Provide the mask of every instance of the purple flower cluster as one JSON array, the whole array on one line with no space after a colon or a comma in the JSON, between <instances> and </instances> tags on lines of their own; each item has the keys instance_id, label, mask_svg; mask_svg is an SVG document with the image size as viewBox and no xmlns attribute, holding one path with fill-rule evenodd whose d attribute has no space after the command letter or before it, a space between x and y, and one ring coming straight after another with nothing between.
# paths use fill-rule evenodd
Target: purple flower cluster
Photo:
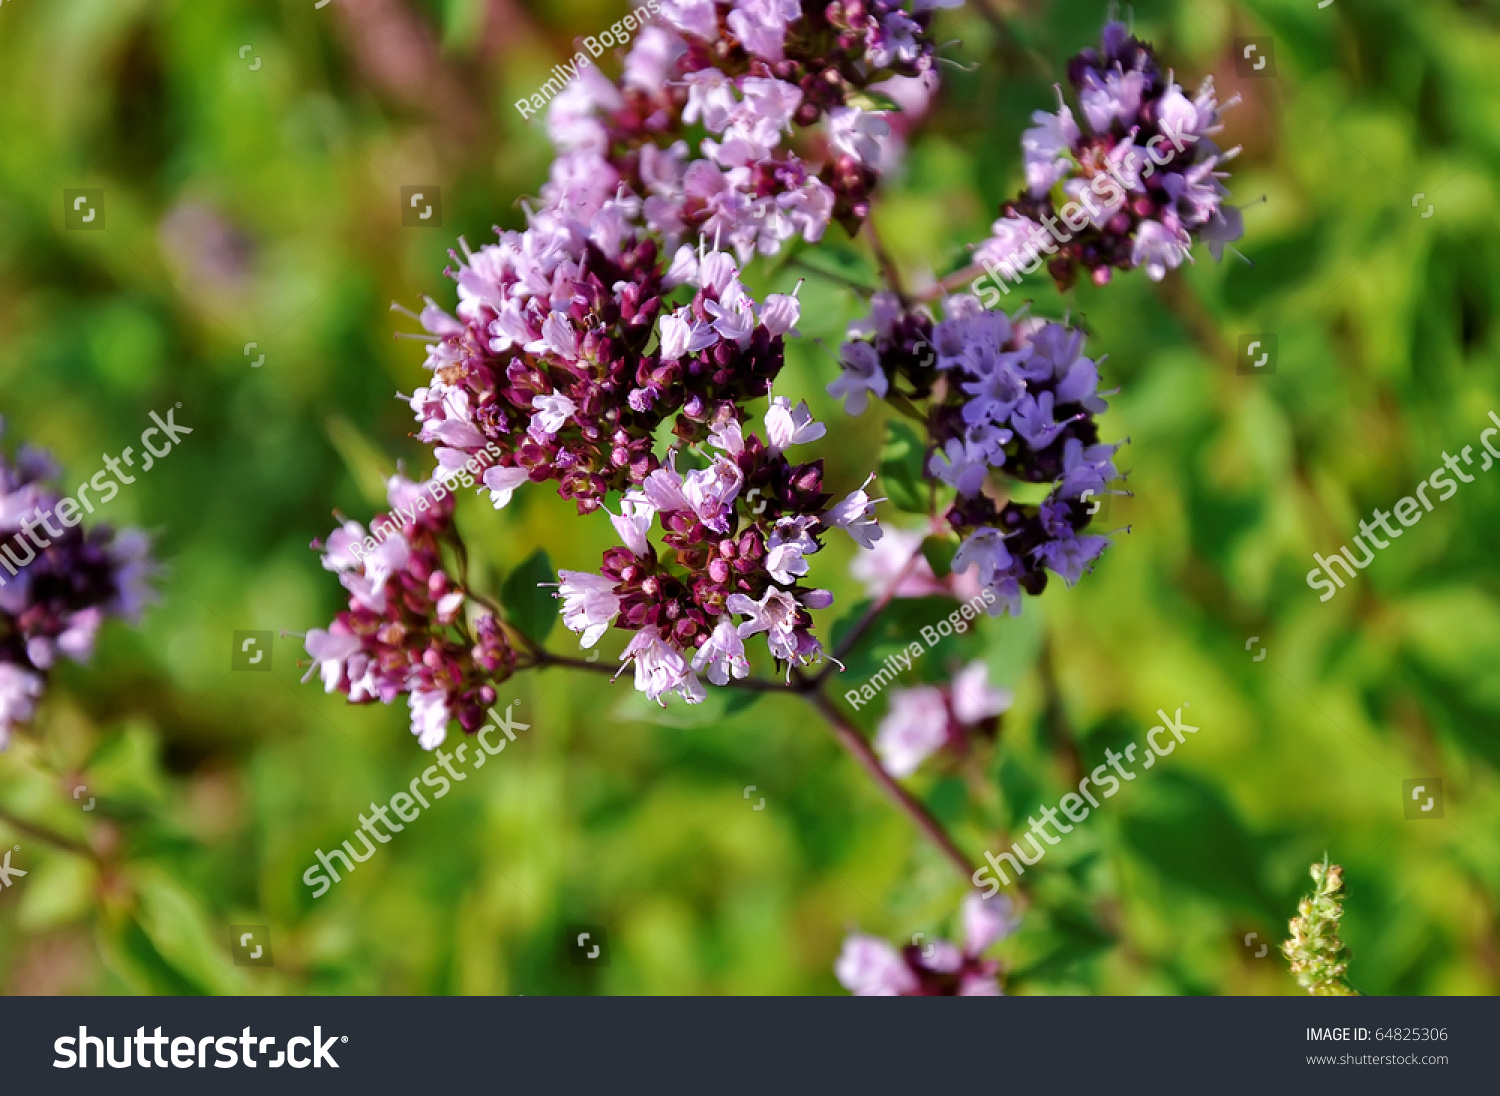
<instances>
[{"instance_id":1,"label":"purple flower cluster","mask_svg":"<svg viewBox=\"0 0 1500 1096\"><path fill-rule=\"evenodd\" d=\"M44 485L60 471L46 452L22 445L13 463L0 453L0 612L0 750L6 746L12 727L29 722L45 689L49 670L60 655L80 662L90 658L98 629L107 615L135 620L151 594L147 582L152 572L146 536L135 530L116 533L103 524L84 530L76 503L69 510L58 493Z\"/></svg>"},{"instance_id":2,"label":"purple flower cluster","mask_svg":"<svg viewBox=\"0 0 1500 1096\"><path fill-rule=\"evenodd\" d=\"M934 4L921 0L910 14L890 0L849 0L801 5L794 0L666 0L660 23L645 28L631 45L619 85L587 66L550 105L547 125L560 153L525 232L501 232L498 243L454 255L459 301L454 317L430 302L419 318L434 340L426 364L434 379L411 396L411 406L443 469L454 468L493 442L505 456L483 476L498 508L522 482L554 480L583 513L600 507L607 493L638 486L660 466L651 442L668 421L681 441L700 443L725 410L766 395L782 364L782 338L798 318L796 298L773 294L760 306L740 283L738 265L758 252L772 254L793 235L815 242L835 217L852 230L868 213L868 193L891 154L891 129L867 94L883 81L904 80L929 93L935 54L926 29ZM701 158L692 158L683 133L701 126ZM782 143L785 134L797 137L807 160Z\"/></svg>"},{"instance_id":3,"label":"purple flower cluster","mask_svg":"<svg viewBox=\"0 0 1500 1096\"><path fill-rule=\"evenodd\" d=\"M899 950L877 937L857 933L849 935L834 966L836 978L852 994L860 996L1001 996L998 963L980 958L984 950L1013 931L1017 922L1008 896L985 898L974 892L965 898L962 909L964 940L963 948L942 939L924 943L914 936L912 944Z\"/></svg>"},{"instance_id":4,"label":"purple flower cluster","mask_svg":"<svg viewBox=\"0 0 1500 1096\"><path fill-rule=\"evenodd\" d=\"M575 500L580 514L599 508L608 492L638 486L661 466L652 446L659 427L670 421L677 437L689 443L706 439L709 426L747 401L765 396L783 363L782 335L794 326L799 311L795 296L773 294L759 307L741 283L735 260L718 251L700 255L683 245L668 269L661 268L655 242L635 236L626 221L633 200L609 200L586 222L561 207L536 216L526 233L504 232L499 243L469 254L456 273L460 297L456 319L430 303L420 319L436 337L425 362L434 379L410 398L422 439L435 444L440 470L455 470L485 450L501 456L482 476L496 508L505 506L520 483L557 480L561 496ZM679 287L680 304L669 304L668 294Z\"/></svg>"},{"instance_id":5,"label":"purple flower cluster","mask_svg":"<svg viewBox=\"0 0 1500 1096\"><path fill-rule=\"evenodd\" d=\"M877 294L870 319L850 326L851 339L841 347L842 373L828 388L855 415L863 411L869 395L900 397L925 407L930 446L925 473L955 490L957 498L945 516L951 529L963 538L952 563L955 573L975 568L980 585L995 591L994 613L1019 614L1021 593L1041 594L1050 570L1073 584L1108 545L1107 537L1082 533L1092 514L1085 498L1103 495L1118 474L1111 460L1119 445L1100 444L1095 416L1108 406L1098 393L1097 363L1082 354L1084 333L1057 323L983 310L976 299L965 294L946 299L947 318L937 324L921 309L904 313L893 294ZM988 488L995 470L1022 482L1056 485L1040 506L1000 500Z\"/></svg>"},{"instance_id":6,"label":"purple flower cluster","mask_svg":"<svg viewBox=\"0 0 1500 1096\"><path fill-rule=\"evenodd\" d=\"M391 702L401 695L408 696L412 729L423 749L434 749L444 741L450 720L457 719L466 733L478 730L497 697L495 686L510 677L518 659L499 620L488 612L466 619L467 594L444 570L441 548L451 535L453 496L438 480L418 485L397 474L388 481L388 499L396 515L376 515L369 536L358 522L346 521L321 545L323 567L336 573L349 595L349 608L339 613L328 629L310 629L304 644L313 661L306 677L318 672L328 692L344 692L351 703Z\"/></svg>"},{"instance_id":7,"label":"purple flower cluster","mask_svg":"<svg viewBox=\"0 0 1500 1096\"><path fill-rule=\"evenodd\" d=\"M823 648L813 635L810 611L830 606L832 593L802 584L827 530L842 527L862 546L872 545L883 533L873 517L874 503L861 487L832 507L822 485L822 461L794 465L783 454L787 447L821 438L826 428L812 419L807 407L776 396L765 416L765 439L745 434L732 409L727 409L711 429L706 466L679 473L676 453L623 497L620 516L610 515L624 545L606 551L601 574L560 571L564 623L590 648L612 624L632 634L621 661L634 663L636 688L658 702L670 691L695 704L706 696L699 673L718 686L749 674L744 639L763 633L771 655L788 669L820 661ZM663 527L661 552L647 539L654 520Z\"/></svg>"},{"instance_id":8,"label":"purple flower cluster","mask_svg":"<svg viewBox=\"0 0 1500 1096\"><path fill-rule=\"evenodd\" d=\"M935 68L935 48L928 29L934 7L953 6L954 0L916 0L910 11L894 0L663 0L659 22L641 31L624 60L623 78L617 85L589 67L550 104L547 127L561 154L553 169L553 187L570 186L578 179L600 179L611 192L621 184L643 200L644 223L671 248L683 240L716 239L734 248L743 262L757 251L769 255L795 235L816 242L831 219L853 231L869 213L869 196L889 151L891 127L868 93L881 90L893 80L920 80ZM702 127L696 159L684 135L690 127Z\"/></svg>"},{"instance_id":9,"label":"purple flower cluster","mask_svg":"<svg viewBox=\"0 0 1500 1096\"><path fill-rule=\"evenodd\" d=\"M930 755L945 749L956 755L965 754L978 734L992 737L997 728L999 715L1009 709L1014 697L1009 690L990 686L986 664L975 660L954 675L949 685L918 685L893 691L887 713L878 726L874 745L885 769L895 777L911 776Z\"/></svg>"},{"instance_id":10,"label":"purple flower cluster","mask_svg":"<svg viewBox=\"0 0 1500 1096\"><path fill-rule=\"evenodd\" d=\"M1060 288L1070 287L1081 268L1100 286L1109 282L1113 271L1143 267L1154 281L1190 257L1194 239L1208 243L1215 258L1244 231L1239 209L1225 204L1222 165L1239 150L1221 151L1210 137L1223 129L1211 76L1190 100L1169 73L1163 73L1152 47L1131 36L1122 23L1109 22L1104 29L1101 50L1086 49L1069 62L1068 79L1077 94L1083 118L1082 127L1060 95L1057 113L1037 111L1022 138L1027 187L1017 199L1005 204L988 240L976 252L977 260L1012 277L1036 269L1046 254L1049 271Z\"/></svg>"}]
</instances>

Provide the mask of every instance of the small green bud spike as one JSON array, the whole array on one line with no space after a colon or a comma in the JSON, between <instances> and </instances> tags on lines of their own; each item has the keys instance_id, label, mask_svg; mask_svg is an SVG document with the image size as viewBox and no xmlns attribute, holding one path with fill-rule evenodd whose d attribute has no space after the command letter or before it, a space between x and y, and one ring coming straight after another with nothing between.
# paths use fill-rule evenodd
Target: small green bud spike
<instances>
[{"instance_id":1,"label":"small green bud spike","mask_svg":"<svg viewBox=\"0 0 1500 1096\"><path fill-rule=\"evenodd\" d=\"M1352 996L1358 994L1346 982L1349 953L1339 936L1339 923L1343 915L1342 866L1329 864L1326 852L1324 863L1311 865L1310 873L1315 885L1313 894L1300 900L1297 917L1290 921L1291 937L1282 946L1283 955L1288 959L1292 973L1309 994L1320 996Z\"/></svg>"}]
</instances>

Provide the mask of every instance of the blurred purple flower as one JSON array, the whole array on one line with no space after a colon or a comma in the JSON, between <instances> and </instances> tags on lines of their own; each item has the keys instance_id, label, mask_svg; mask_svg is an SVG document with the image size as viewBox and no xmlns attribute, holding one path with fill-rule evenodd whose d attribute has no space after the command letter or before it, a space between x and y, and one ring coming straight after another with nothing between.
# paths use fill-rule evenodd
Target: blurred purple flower
<instances>
[{"instance_id":1,"label":"blurred purple flower","mask_svg":"<svg viewBox=\"0 0 1500 1096\"><path fill-rule=\"evenodd\" d=\"M861 996L1001 996L998 962L980 958L986 949L1015 930L1017 922L1011 900L1002 894L988 899L971 892L962 903L961 918L964 941L962 948L944 940L914 943L899 950L879 938L855 932L847 937L834 967L835 976L851 994Z\"/></svg>"}]
</instances>

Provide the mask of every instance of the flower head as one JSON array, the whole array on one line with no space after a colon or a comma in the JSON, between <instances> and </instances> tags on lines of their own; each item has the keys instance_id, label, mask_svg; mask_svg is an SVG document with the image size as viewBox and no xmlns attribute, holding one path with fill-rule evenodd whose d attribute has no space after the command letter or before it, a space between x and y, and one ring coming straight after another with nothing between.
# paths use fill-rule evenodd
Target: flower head
<instances>
[{"instance_id":1,"label":"flower head","mask_svg":"<svg viewBox=\"0 0 1500 1096\"><path fill-rule=\"evenodd\" d=\"M47 453L23 444L13 461L0 453L0 750L6 746L13 728L31 721L48 681L50 670L59 657L83 663L91 656L97 632L109 616L135 620L152 595L148 583L153 571L145 535L131 529L116 533L106 525L82 526L80 508L45 483L60 471Z\"/></svg>"},{"instance_id":2,"label":"flower head","mask_svg":"<svg viewBox=\"0 0 1500 1096\"><path fill-rule=\"evenodd\" d=\"M957 754L968 751L976 734L994 734L996 717L1010 708L1013 698L1009 690L993 688L988 683L988 667L977 659L959 671L948 685L921 685L893 690L887 714L880 720L874 744L885 769L895 777L911 776L929 756L945 748Z\"/></svg>"},{"instance_id":3,"label":"flower head","mask_svg":"<svg viewBox=\"0 0 1500 1096\"><path fill-rule=\"evenodd\" d=\"M822 486L822 463L793 464L784 449L823 436L825 429L803 405L777 398L765 415L767 440L746 430L734 409L724 408L706 430L708 448L697 453L704 466L680 472L677 450L623 497L620 515L611 517L624 544L606 551L600 575L560 571L564 623L590 647L612 626L630 634L625 659L635 661L637 688L659 702L672 691L691 703L704 697L699 672L713 685L725 685L749 673L746 640L761 635L771 656L791 670L821 660L823 647L814 634L812 613L832 604L830 592L805 584L828 529L845 528L861 543L873 543L880 533L872 515L873 503L860 488L834 507ZM727 286L733 271L705 260L698 273L706 282ZM660 551L649 534L660 523Z\"/></svg>"},{"instance_id":4,"label":"flower head","mask_svg":"<svg viewBox=\"0 0 1500 1096\"><path fill-rule=\"evenodd\" d=\"M1112 459L1119 446L1100 443L1095 418L1109 406L1099 392L1098 363L1083 354L1083 333L1064 324L982 310L972 297L954 297L945 302L947 317L937 323L922 309L904 313L894 299L875 299L870 319L850 324L850 340L843 345L844 374L829 388L851 396L845 407L863 406L865 391L897 391L910 401L928 401L926 415L931 443L923 469L927 476L951 488L956 497L945 516L948 528L960 538L952 567L957 574L971 573L995 595L989 611L1019 613L1023 593L1040 594L1050 572L1073 584L1093 565L1109 543L1106 536L1083 533L1095 509L1085 500L1108 492L1107 484L1119 476ZM1053 483L1053 490L1040 505L998 500L1001 477L1025 483Z\"/></svg>"},{"instance_id":5,"label":"flower head","mask_svg":"<svg viewBox=\"0 0 1500 1096\"><path fill-rule=\"evenodd\" d=\"M1226 203L1223 166L1239 150L1221 151L1211 138L1222 130L1219 103L1210 77L1191 100L1169 73L1163 73L1152 47L1132 37L1123 25L1112 21L1104 29L1101 49L1086 49L1069 62L1068 79L1078 97L1084 123L1081 127L1060 93L1057 112L1036 111L1021 140L1028 188L1004 207L991 237L975 254L996 276L1015 281L1045 261L1059 288L1069 287L1081 271L1102 286L1115 271L1142 268L1155 281L1190 258L1194 240L1207 242L1215 258L1243 232L1239 211Z\"/></svg>"},{"instance_id":6,"label":"flower head","mask_svg":"<svg viewBox=\"0 0 1500 1096\"><path fill-rule=\"evenodd\" d=\"M859 996L1000 996L999 962L980 958L984 951L1014 930L1017 922L1011 900L1003 894L988 898L972 892L963 902L960 918L964 941L961 947L941 939L919 943L923 934L916 934L911 945L898 949L878 938L856 932L847 937L834 967L835 976L850 993Z\"/></svg>"},{"instance_id":7,"label":"flower head","mask_svg":"<svg viewBox=\"0 0 1500 1096\"><path fill-rule=\"evenodd\" d=\"M303 641L312 661L307 677L317 672L327 692L344 692L351 703L390 702L406 695L411 716L411 729L423 749L434 749L444 741L449 723L456 718L466 733L477 731L497 696L495 686L510 676L517 659L500 622L488 612L470 621L464 618L465 592L445 571L441 548L451 528L452 497L439 480L419 484L394 475L387 484L392 513L375 516L368 534L359 523L346 521L320 545L323 567L336 572L349 594L348 607L325 629L311 628Z\"/></svg>"}]
</instances>

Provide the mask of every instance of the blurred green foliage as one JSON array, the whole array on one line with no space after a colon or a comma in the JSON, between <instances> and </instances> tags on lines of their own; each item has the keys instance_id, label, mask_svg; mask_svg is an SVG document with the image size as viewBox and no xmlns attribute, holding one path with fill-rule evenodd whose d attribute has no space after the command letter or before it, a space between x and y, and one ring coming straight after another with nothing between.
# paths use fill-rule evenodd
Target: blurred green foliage
<instances>
[{"instance_id":1,"label":"blurred green foliage","mask_svg":"<svg viewBox=\"0 0 1500 1096\"><path fill-rule=\"evenodd\" d=\"M0 893L0 986L10 993L823 993L845 931L951 933L959 883L795 699L730 697L659 712L619 683L547 670L501 689L530 730L328 894L315 901L299 878L306 867L427 766L399 707L349 707L299 679L297 640L277 639L270 673L230 672L232 631L317 627L339 608L339 589L306 546L341 513L367 519L394 464L428 470L400 392L422 383L420 346L392 340L387 302L452 301L442 270L454 240L520 224L550 160L544 132L512 108L585 35L620 17L619 0L339 0L335 4L8 0L0 10L0 375L9 435L52 448L75 483L176 402L193 436L106 508L108 521L151 529L165 563L160 600L137 632L112 624L89 666L60 669L37 724L0 757L0 844L28 874ZM1143 0L1133 18L1187 85L1212 72L1232 109L1224 143L1243 145L1230 186L1247 213L1246 264L1200 260L1156 287L1138 273L1064 299L1040 280L1025 287L1037 313L1081 317L1117 396L1102 428L1122 439L1134 498L1114 500L1111 525L1130 526L1093 575L918 661L906 680L935 679L975 652L1018 694L994 751L911 782L974 858L1097 763L1185 701L1202 732L1096 813L1024 878L1024 927L1001 946L1013 993L1296 993L1274 946L1323 851L1345 866L1352 983L1368 993L1494 993L1500 986L1500 585L1493 564L1500 489L1485 475L1429 515L1327 604L1303 583L1313 552L1334 552L1374 507L1388 508L1500 411L1495 318L1500 308L1500 15L1478 2ZM973 8L942 14L945 48L945 93L876 214L888 246L912 277L956 270L1021 180L1018 138L1032 110L1051 108L1066 57L1096 38L1103 5L1081 0L1003 0L1003 35ZM827 454L830 489L848 491L904 444L876 414L848 421L822 392L834 366L813 339L836 345L860 300L837 281L809 277L802 330L779 388L836 424ZM542 546L555 566L592 569L611 530L541 489L497 515L475 498L459 514L482 586L494 592ZM869 253L834 231L809 261L869 283ZM235 966L228 926L269 925L275 967ZM1266 331L1280 338L1275 376L1237 375L1237 339ZM577 923L608 928L609 967L572 966L563 942ZM400 187L441 186L441 228L402 227ZM1405 821L1401 780L1442 778L1444 818ZM104 229L64 229L64 189L103 188ZM1237 79L1235 38L1274 36L1276 76ZM837 543L818 562L839 597L823 627L863 596ZM870 658L947 610L912 602L871 640ZM782 289L805 272L786 265L752 279Z\"/></svg>"}]
</instances>

